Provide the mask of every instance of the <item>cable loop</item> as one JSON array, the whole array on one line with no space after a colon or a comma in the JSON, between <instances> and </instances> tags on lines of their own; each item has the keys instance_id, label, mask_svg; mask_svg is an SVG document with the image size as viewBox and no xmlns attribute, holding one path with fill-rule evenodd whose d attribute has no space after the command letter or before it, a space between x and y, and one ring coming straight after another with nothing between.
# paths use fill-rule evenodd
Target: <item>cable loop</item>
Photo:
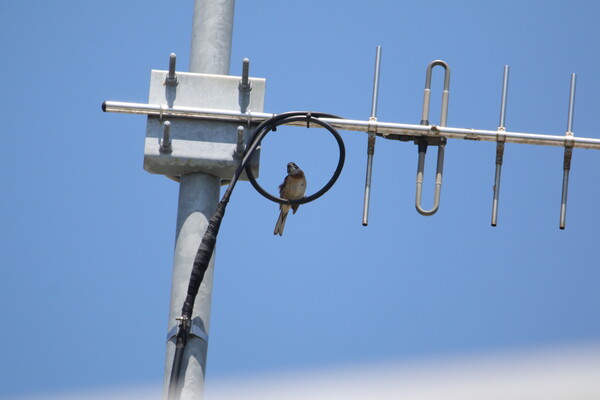
<instances>
[{"instance_id":1,"label":"cable loop","mask_svg":"<svg viewBox=\"0 0 600 400\"><path fill-rule=\"evenodd\" d=\"M297 205L308 203L320 197L328 191L336 182L343 168L345 157L345 147L342 139L338 132L329 124L319 119L320 117L331 118L341 118L330 114L306 112L289 112L274 117L264 121L256 128L255 134L251 142L259 144L269 132L275 131L278 126L296 122L306 122L307 126L312 123L320 126L326 129L334 136L339 148L339 160L333 175L329 181L318 191L311 195L295 200L284 199L273 195L260 186L254 176L249 162L245 166L245 170L249 181L256 190L267 199L280 204Z\"/></svg>"}]
</instances>

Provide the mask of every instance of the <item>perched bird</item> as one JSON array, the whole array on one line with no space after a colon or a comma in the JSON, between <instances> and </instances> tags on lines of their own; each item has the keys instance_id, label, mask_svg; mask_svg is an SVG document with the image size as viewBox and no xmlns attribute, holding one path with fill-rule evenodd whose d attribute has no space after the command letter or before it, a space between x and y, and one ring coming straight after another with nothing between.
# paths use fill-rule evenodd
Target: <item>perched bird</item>
<instances>
[{"instance_id":1,"label":"perched bird","mask_svg":"<svg viewBox=\"0 0 600 400\"><path fill-rule=\"evenodd\" d=\"M302 170L294 163L291 162L287 164L287 173L288 173L283 182L279 187L280 197L284 199L294 200L304 198L306 187L306 179ZM280 204L280 214L275 227L274 235L282 235L288 213L291 207L295 215L299 205L294 205Z\"/></svg>"}]
</instances>

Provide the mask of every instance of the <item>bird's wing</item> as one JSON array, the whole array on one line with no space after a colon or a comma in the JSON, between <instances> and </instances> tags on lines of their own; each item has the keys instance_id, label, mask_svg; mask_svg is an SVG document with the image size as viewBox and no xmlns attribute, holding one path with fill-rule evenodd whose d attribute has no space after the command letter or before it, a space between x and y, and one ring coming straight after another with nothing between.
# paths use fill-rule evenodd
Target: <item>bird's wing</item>
<instances>
[{"instance_id":1,"label":"bird's wing","mask_svg":"<svg viewBox=\"0 0 600 400\"><path fill-rule=\"evenodd\" d=\"M289 176L286 176L284 179L283 183L280 186L279 184L279 189L280 197L285 198L283 197L284 195L285 189L288 179Z\"/></svg>"}]
</instances>

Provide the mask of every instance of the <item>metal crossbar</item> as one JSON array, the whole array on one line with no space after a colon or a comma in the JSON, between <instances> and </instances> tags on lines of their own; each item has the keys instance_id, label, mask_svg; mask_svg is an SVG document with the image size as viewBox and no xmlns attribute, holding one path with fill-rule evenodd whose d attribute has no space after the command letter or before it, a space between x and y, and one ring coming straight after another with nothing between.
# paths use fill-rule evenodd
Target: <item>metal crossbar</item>
<instances>
[{"instance_id":1,"label":"metal crossbar","mask_svg":"<svg viewBox=\"0 0 600 400\"><path fill-rule=\"evenodd\" d=\"M443 127L435 125L418 125L386 122L380 121L325 118L320 119L340 130L364 132L374 131L376 135L384 138L408 141L423 136L427 137L496 142L499 134L505 137L505 143L515 143L564 147L566 142L571 142L573 148L578 148L600 150L600 139L573 136L569 137L565 136L515 132L496 130L487 130L451 127ZM270 113L241 113L236 111L181 107L166 108L157 104L134 103L111 101L105 101L102 109L107 112L160 116L164 118L179 117L257 124L277 115ZM299 126L307 126L300 122L289 124Z\"/></svg>"}]
</instances>

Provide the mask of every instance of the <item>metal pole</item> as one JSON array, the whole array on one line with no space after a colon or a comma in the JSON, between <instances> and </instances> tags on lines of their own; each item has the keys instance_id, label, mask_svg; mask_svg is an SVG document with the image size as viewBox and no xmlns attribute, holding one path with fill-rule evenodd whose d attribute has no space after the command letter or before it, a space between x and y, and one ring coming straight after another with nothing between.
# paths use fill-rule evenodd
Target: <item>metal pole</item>
<instances>
[{"instance_id":1,"label":"metal pole","mask_svg":"<svg viewBox=\"0 0 600 400\"><path fill-rule=\"evenodd\" d=\"M195 0L190 58L190 72L207 73L225 75L229 75L232 37L234 10L235 0Z\"/></svg>"},{"instance_id":2,"label":"metal pole","mask_svg":"<svg viewBox=\"0 0 600 400\"><path fill-rule=\"evenodd\" d=\"M379 86L380 69L381 57L381 50L382 50L381 46L376 46L376 57L374 75L372 97L372 103L370 119L376 119L377 115L378 96Z\"/></svg>"},{"instance_id":3,"label":"metal pole","mask_svg":"<svg viewBox=\"0 0 600 400\"><path fill-rule=\"evenodd\" d=\"M175 351L175 339L172 335L177 329L177 319L180 315L186 295L192 267L200 242L218 202L220 193L220 178L204 173L191 173L181 177L179 197L169 317L168 325L169 339L167 343L164 380L163 399L167 399L169 382ZM234 9L235 0L195 0L190 58L190 72L218 74L229 75ZM180 384L180 399L191 400L202 399L203 395L207 353L214 262L213 258L205 275L197 297L193 314L191 333L183 357Z\"/></svg>"},{"instance_id":4,"label":"metal pole","mask_svg":"<svg viewBox=\"0 0 600 400\"><path fill-rule=\"evenodd\" d=\"M372 171L373 160L375 145L376 135L375 131L369 131L367 154L367 165L365 187L362 226L368 226L368 219L370 200L370 195ZM371 113L369 121L372 122L376 122L379 84L380 67L381 57L381 46L377 46L376 51L376 58L374 76L373 91Z\"/></svg>"},{"instance_id":5,"label":"metal pole","mask_svg":"<svg viewBox=\"0 0 600 400\"><path fill-rule=\"evenodd\" d=\"M496 151L496 164L495 179L493 189L494 194L493 195L492 215L491 226L497 226L498 207L500 187L501 173L505 144L505 135L502 133L505 132L506 107L507 103L507 97L509 73L509 66L505 64L504 69L502 89L501 104L500 117L498 131L498 137Z\"/></svg>"},{"instance_id":6,"label":"metal pole","mask_svg":"<svg viewBox=\"0 0 600 400\"><path fill-rule=\"evenodd\" d=\"M563 170L563 177L562 192L560 214L560 222L559 227L561 230L565 229L566 219L567 197L569 177L571 166L571 162L573 150L573 133L572 129L574 113L575 92L576 82L576 74L571 74L569 105L568 114L567 131L565 137L565 146Z\"/></svg>"}]
</instances>

